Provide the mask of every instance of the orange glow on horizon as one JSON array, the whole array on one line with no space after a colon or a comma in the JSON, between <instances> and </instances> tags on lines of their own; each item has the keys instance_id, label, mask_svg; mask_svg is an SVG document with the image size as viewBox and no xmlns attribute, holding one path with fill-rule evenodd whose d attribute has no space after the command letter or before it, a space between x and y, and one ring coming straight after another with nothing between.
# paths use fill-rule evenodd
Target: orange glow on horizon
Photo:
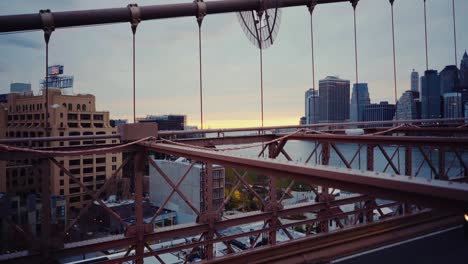
<instances>
[{"instance_id":1,"label":"orange glow on horizon","mask_svg":"<svg viewBox=\"0 0 468 264\"><path fill-rule=\"evenodd\" d=\"M229 120L208 120L204 122L204 129L214 129L218 128L222 129L229 128L240 128L257 127L261 127L261 121L257 119L235 119ZM264 120L264 127L273 126L278 126L299 125L299 118L278 118L273 120ZM190 126L197 126L200 130L200 123L191 123Z\"/></svg>"}]
</instances>

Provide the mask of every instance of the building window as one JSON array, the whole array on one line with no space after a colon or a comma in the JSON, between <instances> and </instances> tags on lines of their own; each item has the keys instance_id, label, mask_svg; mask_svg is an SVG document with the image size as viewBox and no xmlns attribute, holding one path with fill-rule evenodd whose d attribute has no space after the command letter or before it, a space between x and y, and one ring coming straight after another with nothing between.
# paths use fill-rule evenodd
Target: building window
<instances>
[{"instance_id":1,"label":"building window","mask_svg":"<svg viewBox=\"0 0 468 264\"><path fill-rule=\"evenodd\" d=\"M117 166L116 165L112 165L112 169L114 172L117 168Z\"/></svg>"},{"instance_id":2,"label":"building window","mask_svg":"<svg viewBox=\"0 0 468 264\"><path fill-rule=\"evenodd\" d=\"M71 111L72 111L72 104L69 103L68 106L68 110Z\"/></svg>"},{"instance_id":3,"label":"building window","mask_svg":"<svg viewBox=\"0 0 468 264\"><path fill-rule=\"evenodd\" d=\"M81 165L79 164L81 164L81 160L79 159L75 160L69 160L69 166Z\"/></svg>"},{"instance_id":4,"label":"building window","mask_svg":"<svg viewBox=\"0 0 468 264\"><path fill-rule=\"evenodd\" d=\"M112 157L112 162L117 162L117 158L116 157Z\"/></svg>"},{"instance_id":5,"label":"building window","mask_svg":"<svg viewBox=\"0 0 468 264\"><path fill-rule=\"evenodd\" d=\"M77 169L71 169L69 170L71 174L78 175L80 174L80 169L79 168Z\"/></svg>"},{"instance_id":6,"label":"building window","mask_svg":"<svg viewBox=\"0 0 468 264\"><path fill-rule=\"evenodd\" d=\"M73 187L75 188L70 188L69 191L70 194L79 193L80 191L80 187Z\"/></svg>"},{"instance_id":7,"label":"building window","mask_svg":"<svg viewBox=\"0 0 468 264\"><path fill-rule=\"evenodd\" d=\"M86 111L86 105L84 103L82 106L82 110L85 111Z\"/></svg>"},{"instance_id":8,"label":"building window","mask_svg":"<svg viewBox=\"0 0 468 264\"><path fill-rule=\"evenodd\" d=\"M89 177L85 177L83 178L83 182L92 182L93 181L93 177L91 176Z\"/></svg>"},{"instance_id":9,"label":"building window","mask_svg":"<svg viewBox=\"0 0 468 264\"><path fill-rule=\"evenodd\" d=\"M69 201L71 202L69 203L75 203L80 202L80 197L73 197L72 198L71 197Z\"/></svg>"},{"instance_id":10,"label":"building window","mask_svg":"<svg viewBox=\"0 0 468 264\"><path fill-rule=\"evenodd\" d=\"M104 157L102 158L96 158L96 163L105 163L106 162L106 158Z\"/></svg>"},{"instance_id":11,"label":"building window","mask_svg":"<svg viewBox=\"0 0 468 264\"><path fill-rule=\"evenodd\" d=\"M105 180L105 175L100 175L96 176L96 181L101 181Z\"/></svg>"},{"instance_id":12,"label":"building window","mask_svg":"<svg viewBox=\"0 0 468 264\"><path fill-rule=\"evenodd\" d=\"M60 186L63 186L64 184L64 180L62 178L60 181Z\"/></svg>"},{"instance_id":13,"label":"building window","mask_svg":"<svg viewBox=\"0 0 468 264\"><path fill-rule=\"evenodd\" d=\"M60 189L60 195L64 195L64 189Z\"/></svg>"},{"instance_id":14,"label":"building window","mask_svg":"<svg viewBox=\"0 0 468 264\"><path fill-rule=\"evenodd\" d=\"M81 105L79 104L77 104L77 111L80 111L81 109Z\"/></svg>"}]
</instances>

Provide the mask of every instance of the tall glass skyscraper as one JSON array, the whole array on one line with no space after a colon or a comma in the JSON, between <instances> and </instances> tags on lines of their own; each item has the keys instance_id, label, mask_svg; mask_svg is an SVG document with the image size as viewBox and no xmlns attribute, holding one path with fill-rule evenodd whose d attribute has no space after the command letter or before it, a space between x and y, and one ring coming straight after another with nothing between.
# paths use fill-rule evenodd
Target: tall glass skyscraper
<instances>
[{"instance_id":1,"label":"tall glass skyscraper","mask_svg":"<svg viewBox=\"0 0 468 264\"><path fill-rule=\"evenodd\" d=\"M349 119L350 101L350 81L342 79L332 76L328 76L324 79L319 81L319 113L321 122L343 122Z\"/></svg>"},{"instance_id":2,"label":"tall glass skyscraper","mask_svg":"<svg viewBox=\"0 0 468 264\"><path fill-rule=\"evenodd\" d=\"M305 93L305 119L306 124L313 124L318 123L319 119L319 95L318 90L312 89L308 89Z\"/></svg>"},{"instance_id":3,"label":"tall glass skyscraper","mask_svg":"<svg viewBox=\"0 0 468 264\"><path fill-rule=\"evenodd\" d=\"M423 119L441 118L441 98L440 79L436 70L427 70L421 78L421 105L422 111L421 115Z\"/></svg>"},{"instance_id":4,"label":"tall glass skyscraper","mask_svg":"<svg viewBox=\"0 0 468 264\"><path fill-rule=\"evenodd\" d=\"M448 65L441 71L439 75L440 79L441 87L440 86L441 91L441 95L445 94L446 93L450 93L455 92L455 89L458 88L459 84L459 71L456 65Z\"/></svg>"},{"instance_id":5,"label":"tall glass skyscraper","mask_svg":"<svg viewBox=\"0 0 468 264\"><path fill-rule=\"evenodd\" d=\"M370 104L370 99L368 89L368 84L366 83L354 83L353 86L351 102L350 115L350 120L353 122L363 121L363 114L365 106Z\"/></svg>"},{"instance_id":6,"label":"tall glass skyscraper","mask_svg":"<svg viewBox=\"0 0 468 264\"><path fill-rule=\"evenodd\" d=\"M460 66L460 83L462 87L468 87L468 55L466 51L465 52L461 61Z\"/></svg>"},{"instance_id":7,"label":"tall glass skyscraper","mask_svg":"<svg viewBox=\"0 0 468 264\"><path fill-rule=\"evenodd\" d=\"M415 69L414 68L411 74L411 91L419 92L419 73L415 71Z\"/></svg>"}]
</instances>

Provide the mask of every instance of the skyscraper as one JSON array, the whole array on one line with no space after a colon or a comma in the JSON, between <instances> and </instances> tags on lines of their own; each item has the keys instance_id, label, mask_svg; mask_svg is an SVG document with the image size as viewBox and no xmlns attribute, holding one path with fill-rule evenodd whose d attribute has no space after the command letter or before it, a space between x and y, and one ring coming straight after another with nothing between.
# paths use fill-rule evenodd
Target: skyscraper
<instances>
[{"instance_id":1,"label":"skyscraper","mask_svg":"<svg viewBox=\"0 0 468 264\"><path fill-rule=\"evenodd\" d=\"M319 114L321 122L343 122L349 119L350 101L350 81L342 79L332 76L328 76L324 79L319 81Z\"/></svg>"},{"instance_id":2,"label":"skyscraper","mask_svg":"<svg viewBox=\"0 0 468 264\"><path fill-rule=\"evenodd\" d=\"M446 93L443 95L444 109L444 118L459 118L463 117L463 113L462 111L463 107L462 102L462 97L460 93L452 92L454 93Z\"/></svg>"},{"instance_id":3,"label":"skyscraper","mask_svg":"<svg viewBox=\"0 0 468 264\"><path fill-rule=\"evenodd\" d=\"M390 104L386 101L383 101L378 104L370 104L365 106L363 110L363 121L370 121L368 122L377 121L387 121L392 120L395 113L395 106L394 104ZM376 127L391 126L391 124L386 125L380 124L376 125L372 125L372 127Z\"/></svg>"},{"instance_id":4,"label":"skyscraper","mask_svg":"<svg viewBox=\"0 0 468 264\"><path fill-rule=\"evenodd\" d=\"M351 102L350 116L350 120L353 122L363 121L363 114L364 108L365 106L370 104L370 101L368 89L368 84L366 83L356 83L358 84L353 84L353 88Z\"/></svg>"},{"instance_id":5,"label":"skyscraper","mask_svg":"<svg viewBox=\"0 0 468 264\"><path fill-rule=\"evenodd\" d=\"M460 66L460 85L463 87L468 87L468 55L466 51L465 52L461 61Z\"/></svg>"},{"instance_id":6,"label":"skyscraper","mask_svg":"<svg viewBox=\"0 0 468 264\"><path fill-rule=\"evenodd\" d=\"M308 89L305 93L305 112L306 124L311 124L318 123L319 117L319 94L317 90L313 89Z\"/></svg>"},{"instance_id":7,"label":"skyscraper","mask_svg":"<svg viewBox=\"0 0 468 264\"><path fill-rule=\"evenodd\" d=\"M415 71L415 69L414 68L411 74L411 91L414 91L419 92L419 73Z\"/></svg>"},{"instance_id":8,"label":"skyscraper","mask_svg":"<svg viewBox=\"0 0 468 264\"><path fill-rule=\"evenodd\" d=\"M421 114L423 119L441 118L441 100L440 83L440 79L436 70L427 70L421 78L421 104L422 112Z\"/></svg>"},{"instance_id":9,"label":"skyscraper","mask_svg":"<svg viewBox=\"0 0 468 264\"><path fill-rule=\"evenodd\" d=\"M396 112L395 119L398 120L413 120L421 118L421 103L419 99L420 93L416 91L409 90L404 92L398 101L396 108Z\"/></svg>"},{"instance_id":10,"label":"skyscraper","mask_svg":"<svg viewBox=\"0 0 468 264\"><path fill-rule=\"evenodd\" d=\"M440 79L440 85L441 95L445 94L446 93L450 93L455 92L459 85L459 71L456 65L448 65L441 71L439 75Z\"/></svg>"}]
</instances>

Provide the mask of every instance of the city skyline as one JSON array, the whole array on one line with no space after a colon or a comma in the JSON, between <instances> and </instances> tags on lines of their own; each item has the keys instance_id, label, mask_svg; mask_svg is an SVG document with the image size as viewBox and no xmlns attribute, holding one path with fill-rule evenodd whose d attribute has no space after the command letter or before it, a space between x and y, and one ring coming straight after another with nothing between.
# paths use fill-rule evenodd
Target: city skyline
<instances>
[{"instance_id":1,"label":"city skyline","mask_svg":"<svg viewBox=\"0 0 468 264\"><path fill-rule=\"evenodd\" d=\"M189 125L199 125L197 29L195 18L191 17L177 20L146 21L140 24L136 37L137 52L137 116L170 113L187 115ZM260 122L259 100L258 53L244 37L235 15L218 16L214 15L206 17L202 28L203 42L205 127L227 127L258 126ZM68 72L75 75L75 92L95 94L100 110L110 111L112 118L130 118L132 114L131 97L131 41L130 24L125 23L95 27L64 30L57 30L52 34L49 64L64 64ZM264 53L265 125L296 124L303 111L303 90L311 88L310 39L309 16L306 7L283 10L282 23L277 43ZM359 81L368 83L375 102L386 100L393 102L393 82L390 25L390 7L388 3L373 1L360 1L357 10L359 61ZM319 5L314 13L316 61L316 75L320 78L338 73L340 77L348 79L354 84L354 62L352 27L352 11L351 4ZM5 55L0 61L0 93L7 92L10 82L31 82L33 91L38 92L39 80L43 78L45 53L42 32L37 31L18 34L5 34L0 37L0 43ZM422 1L405 1L395 3L395 30L397 41L397 68L398 96L411 87L407 76L414 67L419 72L425 71L424 48L424 31ZM440 70L454 63L451 4L439 2L428 2L429 68ZM24 13L34 13L46 6L54 11L126 6L127 2L121 1L81 2L63 3L52 1L38 4L25 1L1 3L0 15ZM461 15L468 9L468 3L456 0L458 61L468 45L468 36L463 33L463 25L468 23L468 18ZM174 1L138 1L138 5L169 3Z\"/></svg>"}]
</instances>

